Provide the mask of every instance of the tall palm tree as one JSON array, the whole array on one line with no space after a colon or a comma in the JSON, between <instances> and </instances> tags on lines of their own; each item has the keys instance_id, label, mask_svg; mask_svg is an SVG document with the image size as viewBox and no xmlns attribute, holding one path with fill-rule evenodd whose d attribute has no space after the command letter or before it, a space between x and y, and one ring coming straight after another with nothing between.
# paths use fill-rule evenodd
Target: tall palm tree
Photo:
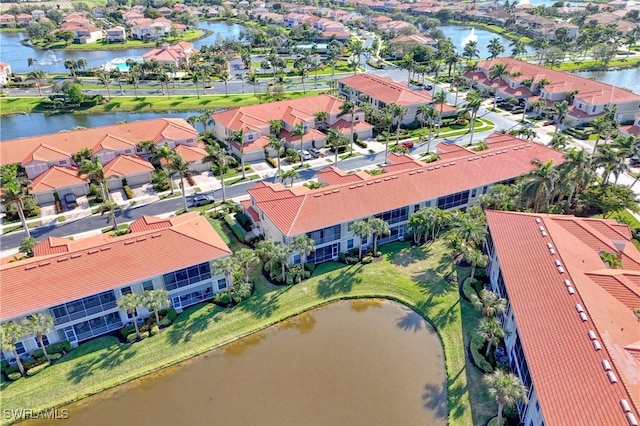
<instances>
[{"instance_id":1,"label":"tall palm tree","mask_svg":"<svg viewBox=\"0 0 640 426\"><path fill-rule=\"evenodd\" d=\"M487 47L487 51L488 50L490 54L489 59L493 59L498 57L499 56L503 53L505 49L503 45L498 37L493 37L490 41Z\"/></svg>"},{"instance_id":2,"label":"tall palm tree","mask_svg":"<svg viewBox=\"0 0 640 426\"><path fill-rule=\"evenodd\" d=\"M117 302L117 307L131 315L137 337L139 340L140 334L137 322L137 308L144 306L144 300L142 295L134 293L130 293L122 296Z\"/></svg>"},{"instance_id":3,"label":"tall palm tree","mask_svg":"<svg viewBox=\"0 0 640 426\"><path fill-rule=\"evenodd\" d=\"M474 58L479 58L479 53L478 46L476 41L470 40L470 41L466 43L463 49L463 51L462 56L466 58L468 63Z\"/></svg>"},{"instance_id":4,"label":"tall palm tree","mask_svg":"<svg viewBox=\"0 0 640 426\"><path fill-rule=\"evenodd\" d=\"M493 81L500 80L505 76L509 75L506 64L502 63L503 62L498 62L491 66L489 70L489 74L488 77L493 85ZM494 96L494 101L493 108L495 111L497 104L497 87Z\"/></svg>"},{"instance_id":5,"label":"tall palm tree","mask_svg":"<svg viewBox=\"0 0 640 426\"><path fill-rule=\"evenodd\" d=\"M359 259L362 259L362 245L363 247L362 241L367 238L371 235L373 230L369 221L363 220L355 221L352 225L352 230L353 234L360 238L359 251Z\"/></svg>"},{"instance_id":6,"label":"tall palm tree","mask_svg":"<svg viewBox=\"0 0 640 426\"><path fill-rule=\"evenodd\" d=\"M35 335L37 341L39 345L42 350L44 355L49 362L50 358L47 352L43 341L43 337L53 328L55 322L53 317L47 314L42 314L38 313L34 314L27 318L25 325L29 333Z\"/></svg>"},{"instance_id":7,"label":"tall palm tree","mask_svg":"<svg viewBox=\"0 0 640 426\"><path fill-rule=\"evenodd\" d=\"M470 214L464 213L455 216L452 220L450 226L451 230L457 233L464 244L476 247L480 247L487 233L487 230L483 220L473 217Z\"/></svg>"},{"instance_id":8,"label":"tall palm tree","mask_svg":"<svg viewBox=\"0 0 640 426\"><path fill-rule=\"evenodd\" d=\"M226 151L222 148L217 145L206 145L205 148L207 154L202 161L211 163L215 164L218 168L220 176L221 187L222 195L223 202L226 202L226 195L225 190L224 175L229 165L233 164L235 160L232 156L228 155Z\"/></svg>"},{"instance_id":9,"label":"tall palm tree","mask_svg":"<svg viewBox=\"0 0 640 426\"><path fill-rule=\"evenodd\" d=\"M511 406L519 402L528 403L527 395L528 390L517 376L510 372L506 372L497 368L494 372L483 377L483 383L487 386L489 394L494 398L498 405L498 416L496 424L502 425L503 408L506 406Z\"/></svg>"},{"instance_id":10,"label":"tall palm tree","mask_svg":"<svg viewBox=\"0 0 640 426\"><path fill-rule=\"evenodd\" d=\"M506 300L502 298L494 291L483 289L480 293L480 295L473 294L470 296L471 302L477 309L481 310L484 318L493 317L506 311Z\"/></svg>"},{"instance_id":11,"label":"tall palm tree","mask_svg":"<svg viewBox=\"0 0 640 426\"><path fill-rule=\"evenodd\" d=\"M333 148L335 157L334 163L337 164L338 160L338 155L340 147L344 146L348 143L343 136L338 131L334 129L330 129L327 134L326 143ZM344 145L342 144L344 141Z\"/></svg>"},{"instance_id":12,"label":"tall palm tree","mask_svg":"<svg viewBox=\"0 0 640 426\"><path fill-rule=\"evenodd\" d=\"M476 332L483 340L483 341L487 342L487 346L485 354L485 358L488 357L491 351L492 347L499 345L500 341L505 336L505 332L502 328L498 320L494 316L489 318L483 318L479 323Z\"/></svg>"},{"instance_id":13,"label":"tall palm tree","mask_svg":"<svg viewBox=\"0 0 640 426\"><path fill-rule=\"evenodd\" d=\"M488 260L487 256L483 254L481 250L475 247L469 246L465 246L463 252L463 256L466 261L471 264L471 271L470 278L473 279L475 275L476 269L478 267L482 267L486 266Z\"/></svg>"},{"instance_id":14,"label":"tall palm tree","mask_svg":"<svg viewBox=\"0 0 640 426\"><path fill-rule=\"evenodd\" d=\"M175 152L166 142L165 144L159 147L157 145L153 152L153 156L151 158L151 162L156 164L164 160L165 162L164 168L167 172L169 176L169 181L170 185L171 195L175 194L174 193L173 176L176 173L169 168L169 163Z\"/></svg>"},{"instance_id":15,"label":"tall palm tree","mask_svg":"<svg viewBox=\"0 0 640 426\"><path fill-rule=\"evenodd\" d=\"M98 207L97 212L101 214L101 216L107 213L107 222L112 222L113 226L112 230L117 230L118 226L116 214L117 211L122 211L122 207L116 203L106 198L103 203Z\"/></svg>"},{"instance_id":16,"label":"tall palm tree","mask_svg":"<svg viewBox=\"0 0 640 426\"><path fill-rule=\"evenodd\" d=\"M315 120L316 128L320 127L324 128L325 127L328 119L328 113L325 111L319 111L314 114Z\"/></svg>"},{"instance_id":17,"label":"tall palm tree","mask_svg":"<svg viewBox=\"0 0 640 426\"><path fill-rule=\"evenodd\" d=\"M64 67L70 71L72 79L76 77L75 71L77 68L77 63L75 60L71 59L66 59L64 62ZM35 68L34 66L34 70L35 72Z\"/></svg>"},{"instance_id":18,"label":"tall palm tree","mask_svg":"<svg viewBox=\"0 0 640 426\"><path fill-rule=\"evenodd\" d=\"M227 282L227 286L226 288L229 299L230 301L232 296L233 282L233 275L239 268L239 266L236 258L232 256L228 256L219 259L213 262L213 269L225 275Z\"/></svg>"},{"instance_id":19,"label":"tall palm tree","mask_svg":"<svg viewBox=\"0 0 640 426\"><path fill-rule=\"evenodd\" d=\"M3 350L14 353L13 354L20 372L24 377L25 373L25 370L17 351L16 344L26 336L29 332L25 326L24 323L20 322L8 321L0 326L0 344Z\"/></svg>"},{"instance_id":20,"label":"tall palm tree","mask_svg":"<svg viewBox=\"0 0 640 426\"><path fill-rule=\"evenodd\" d=\"M385 153L384 160L386 164L389 148L389 142L392 128L395 116L394 117L395 105L397 104L391 103L386 105L381 109L376 112L374 116L382 127L386 129L385 136Z\"/></svg>"},{"instance_id":21,"label":"tall palm tree","mask_svg":"<svg viewBox=\"0 0 640 426\"><path fill-rule=\"evenodd\" d=\"M392 104L391 110L391 114L392 114L396 123L396 144L400 143L399 142L399 135L404 116L408 110L406 107L401 106L397 104Z\"/></svg>"},{"instance_id":22,"label":"tall palm tree","mask_svg":"<svg viewBox=\"0 0 640 426\"><path fill-rule=\"evenodd\" d=\"M128 76L128 83L132 85L134 89L134 93L135 99L138 99L138 94L137 90L139 86L140 76L141 71L139 66L134 66L129 69Z\"/></svg>"},{"instance_id":23,"label":"tall palm tree","mask_svg":"<svg viewBox=\"0 0 640 426\"><path fill-rule=\"evenodd\" d=\"M30 198L29 192L31 188L31 183L28 181L22 180L16 177L7 181L1 189L2 193L2 199L7 205L14 204L15 206L23 228L27 237L31 237L31 235L26 220L24 209L24 204L27 199Z\"/></svg>"},{"instance_id":24,"label":"tall palm tree","mask_svg":"<svg viewBox=\"0 0 640 426\"><path fill-rule=\"evenodd\" d=\"M38 241L33 237L25 237L21 242L19 248L20 253L22 253L25 257L29 258L34 256L34 251L35 247L38 243Z\"/></svg>"},{"instance_id":25,"label":"tall palm tree","mask_svg":"<svg viewBox=\"0 0 640 426\"><path fill-rule=\"evenodd\" d=\"M553 107L553 111L556 116L555 135L559 133L560 127L565 122L566 116L568 112L569 106L568 102L566 100L558 103L554 103Z\"/></svg>"},{"instance_id":26,"label":"tall palm tree","mask_svg":"<svg viewBox=\"0 0 640 426\"><path fill-rule=\"evenodd\" d=\"M342 115L350 114L351 122L350 145L350 155L353 155L353 142L354 136L355 120L354 120L356 109L356 105L351 100L347 100L340 106L341 114Z\"/></svg>"},{"instance_id":27,"label":"tall palm tree","mask_svg":"<svg viewBox=\"0 0 640 426\"><path fill-rule=\"evenodd\" d=\"M255 97L257 95L256 90L256 86L260 85L259 84L259 79L257 75L253 73L247 73L245 76L246 81L253 87L253 92Z\"/></svg>"},{"instance_id":28,"label":"tall palm tree","mask_svg":"<svg viewBox=\"0 0 640 426\"><path fill-rule=\"evenodd\" d=\"M444 104L446 103L447 97L446 93L443 89L435 94L433 98L435 103L439 104L440 106L439 110L438 125L438 133L441 126L443 111Z\"/></svg>"},{"instance_id":29,"label":"tall palm tree","mask_svg":"<svg viewBox=\"0 0 640 426\"><path fill-rule=\"evenodd\" d=\"M272 149L276 151L277 161L278 173L279 177L281 173L281 158L282 151L285 145L285 140L275 135L269 135L269 142L267 146Z\"/></svg>"},{"instance_id":30,"label":"tall palm tree","mask_svg":"<svg viewBox=\"0 0 640 426\"><path fill-rule=\"evenodd\" d=\"M377 251L377 241L380 236L387 235L391 233L389 226L387 222L380 218L373 218L368 221L373 235L374 251L374 256Z\"/></svg>"},{"instance_id":31,"label":"tall palm tree","mask_svg":"<svg viewBox=\"0 0 640 426\"><path fill-rule=\"evenodd\" d=\"M34 71L36 70L35 66L38 62L38 60L30 57L27 61L28 61L28 67L33 67L33 71Z\"/></svg>"},{"instance_id":32,"label":"tall palm tree","mask_svg":"<svg viewBox=\"0 0 640 426\"><path fill-rule=\"evenodd\" d=\"M36 81L36 85L38 89L39 95L42 96L42 92L41 87L43 83L47 76L46 72L42 70L36 70L36 71L29 72L27 77L32 78Z\"/></svg>"},{"instance_id":33,"label":"tall palm tree","mask_svg":"<svg viewBox=\"0 0 640 426\"><path fill-rule=\"evenodd\" d=\"M558 170L553 164L552 159L544 163L533 159L532 164L536 166L536 170L527 175L523 180L522 193L523 200L527 200L533 204L533 211L538 212L542 209L546 208L553 197L560 175Z\"/></svg>"},{"instance_id":34,"label":"tall palm tree","mask_svg":"<svg viewBox=\"0 0 640 426\"><path fill-rule=\"evenodd\" d=\"M283 172L280 176L282 182L284 183L288 178L290 181L290 186L292 187L295 180L298 176L298 172L294 169L288 169Z\"/></svg>"},{"instance_id":35,"label":"tall palm tree","mask_svg":"<svg viewBox=\"0 0 640 426\"><path fill-rule=\"evenodd\" d=\"M296 123L293 130L290 134L294 137L300 137L300 154L301 166L305 165L304 164L303 152L304 148L303 141L305 133L304 123Z\"/></svg>"},{"instance_id":36,"label":"tall palm tree","mask_svg":"<svg viewBox=\"0 0 640 426\"><path fill-rule=\"evenodd\" d=\"M154 290L149 290L144 292L143 297L142 306L151 311L154 311L156 322L157 325L160 322L159 315L159 310L172 306L168 296L168 291L164 289L156 289Z\"/></svg>"},{"instance_id":37,"label":"tall palm tree","mask_svg":"<svg viewBox=\"0 0 640 426\"><path fill-rule=\"evenodd\" d=\"M229 139L230 142L236 142L239 146L242 174L242 179L246 179L245 170L245 154L244 156L245 150L245 139L243 130L239 130L237 131L233 131L232 135Z\"/></svg>"},{"instance_id":38,"label":"tall palm tree","mask_svg":"<svg viewBox=\"0 0 640 426\"><path fill-rule=\"evenodd\" d=\"M472 91L467 94L466 101L465 109L470 111L471 115L470 120L470 140L469 145L472 145L475 128L475 125L477 114L482 102L482 99L477 91Z\"/></svg>"},{"instance_id":39,"label":"tall palm tree","mask_svg":"<svg viewBox=\"0 0 640 426\"><path fill-rule=\"evenodd\" d=\"M249 275L251 267L259 262L259 259L257 255L254 250L244 248L237 251L233 254L239 267L242 272L244 282L249 282Z\"/></svg>"},{"instance_id":40,"label":"tall palm tree","mask_svg":"<svg viewBox=\"0 0 640 426\"><path fill-rule=\"evenodd\" d=\"M307 262L307 256L312 253L315 249L315 245L314 241L310 237L305 234L302 234L295 237L290 245L291 249L298 252L301 256L302 265L305 265Z\"/></svg>"},{"instance_id":41,"label":"tall palm tree","mask_svg":"<svg viewBox=\"0 0 640 426\"><path fill-rule=\"evenodd\" d=\"M228 97L228 91L227 86L229 79L230 81L230 76L228 71L224 70L218 76L219 79L224 83L225 91L225 97Z\"/></svg>"},{"instance_id":42,"label":"tall palm tree","mask_svg":"<svg viewBox=\"0 0 640 426\"><path fill-rule=\"evenodd\" d=\"M270 131L271 134L277 136L279 135L282 129L283 125L282 121L278 119L274 119L269 121Z\"/></svg>"},{"instance_id":43,"label":"tall palm tree","mask_svg":"<svg viewBox=\"0 0 640 426\"><path fill-rule=\"evenodd\" d=\"M421 121L421 128L425 128L425 123L427 123L429 127L428 141L430 142L432 137L433 119L437 116L435 109L431 105L427 104L421 104L417 109L417 114L420 115Z\"/></svg>"},{"instance_id":44,"label":"tall palm tree","mask_svg":"<svg viewBox=\"0 0 640 426\"><path fill-rule=\"evenodd\" d=\"M174 151L174 155L170 157L168 164L169 169L177 173L180 179L180 187L182 191L182 195L184 211L187 212L188 208L186 194L186 188L184 184L184 178L191 174L192 170L190 168L192 161L184 161L179 153Z\"/></svg>"},{"instance_id":45,"label":"tall palm tree","mask_svg":"<svg viewBox=\"0 0 640 426\"><path fill-rule=\"evenodd\" d=\"M98 79L105 87L107 91L109 100L111 99L110 90L111 75L106 71L103 69L99 69L96 73L96 75Z\"/></svg>"},{"instance_id":46,"label":"tall palm tree","mask_svg":"<svg viewBox=\"0 0 640 426\"><path fill-rule=\"evenodd\" d=\"M578 193L582 192L595 178L595 174L591 164L593 158L583 149L570 148L564 155L565 161L558 166L558 169L561 177L560 180L566 182L570 182L570 189L567 201L570 206L574 196Z\"/></svg>"},{"instance_id":47,"label":"tall palm tree","mask_svg":"<svg viewBox=\"0 0 640 426\"><path fill-rule=\"evenodd\" d=\"M105 190L106 182L106 178L103 167L97 157L93 157L92 159L83 159L78 170L77 175L79 177L84 176L85 181L96 182L100 187L103 200L108 200L108 190Z\"/></svg>"}]
</instances>

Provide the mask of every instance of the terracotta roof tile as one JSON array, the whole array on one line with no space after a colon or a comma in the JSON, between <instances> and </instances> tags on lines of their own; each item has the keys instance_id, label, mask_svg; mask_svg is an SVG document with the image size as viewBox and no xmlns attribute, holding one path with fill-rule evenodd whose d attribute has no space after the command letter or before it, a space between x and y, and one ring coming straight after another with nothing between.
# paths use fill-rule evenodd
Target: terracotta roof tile
<instances>
[{"instance_id":1,"label":"terracotta roof tile","mask_svg":"<svg viewBox=\"0 0 640 426\"><path fill-rule=\"evenodd\" d=\"M77 176L78 168L69 168L54 166L35 178L32 182L32 187L30 191L31 194L35 194L41 192L54 190L69 186L80 185L86 183L85 180Z\"/></svg>"},{"instance_id":2,"label":"terracotta roof tile","mask_svg":"<svg viewBox=\"0 0 640 426\"><path fill-rule=\"evenodd\" d=\"M339 82L351 87L376 99L380 100L386 103L395 103L399 105L404 105L427 104L433 102L433 98L425 91L418 91L411 89L404 83L397 83L388 77L381 77L370 74L358 74L360 75L351 76L340 79Z\"/></svg>"},{"instance_id":3,"label":"terracotta roof tile","mask_svg":"<svg viewBox=\"0 0 640 426\"><path fill-rule=\"evenodd\" d=\"M116 177L125 177L129 175L145 172L152 172L155 168L147 161L137 156L119 155L114 159L106 164L103 168L104 173L107 178Z\"/></svg>"}]
</instances>

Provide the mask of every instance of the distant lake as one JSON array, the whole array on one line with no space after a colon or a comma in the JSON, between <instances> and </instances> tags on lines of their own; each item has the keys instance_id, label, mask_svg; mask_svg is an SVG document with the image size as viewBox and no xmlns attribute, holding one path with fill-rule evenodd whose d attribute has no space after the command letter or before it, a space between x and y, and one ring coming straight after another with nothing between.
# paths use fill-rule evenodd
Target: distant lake
<instances>
[{"instance_id":1,"label":"distant lake","mask_svg":"<svg viewBox=\"0 0 640 426\"><path fill-rule=\"evenodd\" d=\"M462 53L465 45L471 40L475 40L477 43L480 58L486 58L490 56L487 47L490 41L495 38L499 39L505 49L503 56L509 56L511 49L509 46L512 41L499 35L486 30L473 27L468 27L455 25L439 26L438 28L443 31L445 36L451 38L455 47L460 54ZM527 53L533 53L535 50L527 45Z\"/></svg>"}]
</instances>

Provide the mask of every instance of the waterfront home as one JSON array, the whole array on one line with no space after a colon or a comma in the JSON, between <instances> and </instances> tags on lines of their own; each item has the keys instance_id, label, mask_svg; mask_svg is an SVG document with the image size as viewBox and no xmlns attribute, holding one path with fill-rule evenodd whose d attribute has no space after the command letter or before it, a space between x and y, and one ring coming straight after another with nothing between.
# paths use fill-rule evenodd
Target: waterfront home
<instances>
[{"instance_id":1,"label":"waterfront home","mask_svg":"<svg viewBox=\"0 0 640 426\"><path fill-rule=\"evenodd\" d=\"M45 17L45 11L40 9L35 9L31 11L31 15L33 19L33 20L37 21L41 18Z\"/></svg>"},{"instance_id":2,"label":"waterfront home","mask_svg":"<svg viewBox=\"0 0 640 426\"><path fill-rule=\"evenodd\" d=\"M618 130L623 134L636 136L640 136L640 112L636 114L633 124L627 125L619 126Z\"/></svg>"},{"instance_id":3,"label":"waterfront home","mask_svg":"<svg viewBox=\"0 0 640 426\"><path fill-rule=\"evenodd\" d=\"M120 42L122 43L126 41L126 31L124 27L120 26L116 26L106 30L106 38L109 43Z\"/></svg>"},{"instance_id":4,"label":"waterfront home","mask_svg":"<svg viewBox=\"0 0 640 426\"><path fill-rule=\"evenodd\" d=\"M52 204L55 202L55 194L58 194L59 199L63 199L66 194L72 194L76 197L86 196L89 192L88 182L82 177L78 177L78 167L69 167L53 166L43 173L39 175L32 181L29 193L39 205Z\"/></svg>"},{"instance_id":5,"label":"waterfront home","mask_svg":"<svg viewBox=\"0 0 640 426\"><path fill-rule=\"evenodd\" d=\"M402 124L408 124L416 120L417 115L417 111L420 105L424 105L433 104L433 99L427 90L414 90L410 88L404 83L400 83L394 82L390 77L381 77L371 74L360 74L358 75L346 77L338 81L338 87L341 94L359 104L366 103L370 104L379 109L383 108L388 104L393 103L407 108L407 112L403 117ZM456 109L446 103L442 106L443 116L449 116L455 114ZM438 113L440 110L440 105L433 105Z\"/></svg>"},{"instance_id":6,"label":"waterfront home","mask_svg":"<svg viewBox=\"0 0 640 426\"><path fill-rule=\"evenodd\" d=\"M165 18L157 18L153 20L145 18L144 20L138 20L131 28L131 34L132 38L142 40L157 40L170 34L172 22Z\"/></svg>"},{"instance_id":7,"label":"waterfront home","mask_svg":"<svg viewBox=\"0 0 640 426\"><path fill-rule=\"evenodd\" d=\"M428 164L405 155L389 154L384 174L372 175L365 173L345 173L334 167L328 167L319 173L318 179L327 185L317 189L310 189L304 186L290 188L262 181L249 190L250 201L242 206L265 238L288 244L297 236L305 234L314 240L316 250L307 258L311 262L318 263L338 258L339 253L360 247L371 247L372 240L369 236L361 240L351 229L355 221L378 217L389 223L390 234L379 238L380 243L404 239L410 214L426 207L437 207L441 209L463 209L477 203L480 196L487 193L494 184L511 182L518 177L535 170L532 160L562 162L563 154L544 146L507 135L495 133L487 139L488 150L475 152L462 147L445 145L437 151L441 159Z\"/></svg>"},{"instance_id":8,"label":"waterfront home","mask_svg":"<svg viewBox=\"0 0 640 426\"><path fill-rule=\"evenodd\" d=\"M616 107L616 120L621 123L632 122L640 109L640 96L632 92L612 85L518 60L504 57L478 62L477 66L478 70L465 73L465 77L480 88L490 90L498 96L525 99L531 102L537 99L546 101L548 108L558 102L569 100L571 104L565 122L569 125L576 125L588 122L603 114L606 107ZM493 81L489 78L489 73L492 66L499 63L505 64L507 73L500 78ZM526 83L532 83L530 88Z\"/></svg>"},{"instance_id":9,"label":"waterfront home","mask_svg":"<svg viewBox=\"0 0 640 426\"><path fill-rule=\"evenodd\" d=\"M507 300L507 311L498 317L505 331L504 346L511 369L518 374L528 391L528 404L518 404L521 423L527 425L609 425L638 426L640 402L640 324L634 310L640 307L640 254L633 244L630 228L613 220L592 219L561 215L486 211L489 234L484 245L490 260L487 269L493 290ZM617 261L621 266L607 264L605 253Z\"/></svg>"},{"instance_id":10,"label":"waterfront home","mask_svg":"<svg viewBox=\"0 0 640 426\"><path fill-rule=\"evenodd\" d=\"M148 62L154 59L162 65L174 65L179 68L185 68L189 66L190 58L199 51L194 48L193 44L189 42L184 41L173 45L168 45L168 43L164 43L160 48L153 49L143 55L143 61Z\"/></svg>"},{"instance_id":11,"label":"waterfront home","mask_svg":"<svg viewBox=\"0 0 640 426\"><path fill-rule=\"evenodd\" d=\"M71 157L75 153L84 148L89 148L93 154L104 165L115 159L118 155L129 155L144 154L137 149L138 142L149 140L154 141L159 147L167 143L171 149L182 144L192 146L197 146L198 132L183 119L175 118L156 119L48 134L39 136L20 138L3 141L0 145L0 164L4 165L18 163L23 167L29 179L34 179L54 166L67 167L75 166Z\"/></svg>"},{"instance_id":12,"label":"waterfront home","mask_svg":"<svg viewBox=\"0 0 640 426\"><path fill-rule=\"evenodd\" d=\"M0 268L3 284L0 288L0 322L15 321L36 313L50 314L55 320L55 326L45 335L44 343L48 344L67 339L74 345L85 340L116 331L132 321L148 317L151 313L143 307L137 309L136 318L117 308L117 302L123 295L155 289L167 289L172 306L179 312L185 307L201 302L226 289L229 284L225 275L213 269L211 262L230 255L231 251L204 217L194 211L179 216L163 219L151 216L144 216L129 224L130 233L117 237L106 234L73 241L65 238L50 237L38 243L34 249L34 257L11 262L4 258ZM39 347L34 336L27 336L15 345L19 356L26 356ZM3 358L13 359L13 353L3 351Z\"/></svg>"},{"instance_id":13,"label":"waterfront home","mask_svg":"<svg viewBox=\"0 0 640 426\"><path fill-rule=\"evenodd\" d=\"M264 152L269 142L270 128L270 121L278 120L283 124L279 136L287 141L287 145L299 150L301 137L292 135L296 125L302 124L305 134L303 138L304 150L312 147L319 148L325 147L326 135L318 128L333 128L344 134L349 135L351 131L351 114L342 114L340 108L344 102L338 98L327 94L323 94L318 96L247 106L212 114L212 118L214 125L214 134L217 139L223 141L228 141L233 137L234 132L243 131L245 160L249 161L264 160ZM372 137L373 126L365 122L364 112L359 111L354 114L354 131L362 140ZM240 145L236 142L230 142L230 147L235 154L240 156ZM327 115L327 122L317 122L316 114L324 111ZM273 156L275 152L268 153Z\"/></svg>"},{"instance_id":14,"label":"waterfront home","mask_svg":"<svg viewBox=\"0 0 640 426\"><path fill-rule=\"evenodd\" d=\"M11 72L11 67L9 64L5 63L0 63L0 86L3 86L7 84L7 83L11 78L12 70Z\"/></svg>"},{"instance_id":15,"label":"waterfront home","mask_svg":"<svg viewBox=\"0 0 640 426\"><path fill-rule=\"evenodd\" d=\"M32 16L29 14L23 13L21 13L16 16L18 26L25 27L30 23L32 22Z\"/></svg>"},{"instance_id":16,"label":"waterfront home","mask_svg":"<svg viewBox=\"0 0 640 426\"><path fill-rule=\"evenodd\" d=\"M14 16L9 14L4 14L0 15L0 27L14 27L16 24L16 20Z\"/></svg>"}]
</instances>

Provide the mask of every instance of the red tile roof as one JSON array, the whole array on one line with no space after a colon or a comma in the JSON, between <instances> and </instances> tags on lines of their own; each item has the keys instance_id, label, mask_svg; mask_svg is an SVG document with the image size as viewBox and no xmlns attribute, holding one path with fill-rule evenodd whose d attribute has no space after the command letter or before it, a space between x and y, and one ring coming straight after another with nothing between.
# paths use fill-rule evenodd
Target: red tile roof
<instances>
[{"instance_id":1,"label":"red tile roof","mask_svg":"<svg viewBox=\"0 0 640 426\"><path fill-rule=\"evenodd\" d=\"M248 191L255 200L258 208L288 237L357 219L368 217L375 214L466 190L515 178L533 170L532 160L562 162L562 153L538 144L527 142L508 135L498 135L502 138L510 137L513 143L510 148L490 149L477 153L466 153L453 160L443 160L400 172L367 177L366 182L339 184L312 190L284 188L280 185L261 183Z\"/></svg>"},{"instance_id":2,"label":"red tile roof","mask_svg":"<svg viewBox=\"0 0 640 426\"><path fill-rule=\"evenodd\" d=\"M628 402L636 419L640 405L640 358L635 356L636 348L640 347L640 325L628 303L637 303L640 254L631 243L630 231L614 221L578 218L567 216L487 211L487 221L526 358L545 424L550 425L629 425L620 404L622 398ZM616 243L621 247L626 258L625 270L608 270L599 255L599 250L616 251ZM617 382L611 383L601 363L605 360L610 363ZM590 332L603 349L595 351ZM579 316L579 309L586 315L584 322ZM575 291L571 295L567 289L567 283ZM564 272L559 271L556 261L563 267ZM636 277L634 284L626 276ZM622 235L620 231L623 227L627 230Z\"/></svg>"},{"instance_id":3,"label":"red tile roof","mask_svg":"<svg viewBox=\"0 0 640 426\"><path fill-rule=\"evenodd\" d=\"M189 138L197 139L198 132L183 119L175 118L161 118L121 124L55 133L38 136L7 140L0 143L0 164L20 163L24 165L34 159L42 161L54 160L63 157L67 157L83 148L89 148L95 153L101 149L113 146L121 147L125 145L133 147L142 140L153 140L157 142L165 140L177 140Z\"/></svg>"},{"instance_id":4,"label":"red tile roof","mask_svg":"<svg viewBox=\"0 0 640 426\"><path fill-rule=\"evenodd\" d=\"M50 191L69 186L80 185L86 183L84 179L77 176L78 168L69 168L54 166L42 174L36 177L32 182L32 187L29 193L34 194L46 191Z\"/></svg>"},{"instance_id":5,"label":"red tile roof","mask_svg":"<svg viewBox=\"0 0 640 426\"><path fill-rule=\"evenodd\" d=\"M360 75L351 76L340 79L339 82L351 87L358 91L366 94L375 99L388 103L393 103L404 106L409 105L433 103L433 98L425 91L418 91L411 89L404 83L397 83L388 77L381 77L371 74L358 74Z\"/></svg>"},{"instance_id":6,"label":"red tile roof","mask_svg":"<svg viewBox=\"0 0 640 426\"><path fill-rule=\"evenodd\" d=\"M342 100L330 95L323 94L318 96L247 106L212 114L212 118L215 122L220 124L235 131L244 130L259 130L269 126L269 121L279 119L292 125L305 121L310 121L315 119L315 113L325 111L329 114L338 114L343 103Z\"/></svg>"},{"instance_id":7,"label":"red tile roof","mask_svg":"<svg viewBox=\"0 0 640 426\"><path fill-rule=\"evenodd\" d=\"M145 172L151 172L155 169L149 162L139 157L124 155L119 155L103 167L104 174L107 178L116 177L125 177L129 175Z\"/></svg>"},{"instance_id":8,"label":"red tile roof","mask_svg":"<svg viewBox=\"0 0 640 426\"><path fill-rule=\"evenodd\" d=\"M131 224L132 233L118 237L99 236L77 241L63 241L59 238L50 238L37 245L35 251L43 255L6 264L0 266L2 285L0 289L0 321L16 318L62 303L91 295L192 265L229 255L231 251L203 216L193 212L169 219L143 217Z\"/></svg>"},{"instance_id":9,"label":"red tile roof","mask_svg":"<svg viewBox=\"0 0 640 426\"><path fill-rule=\"evenodd\" d=\"M338 168L333 166L329 166L319 171L316 175L319 181L327 185L345 184L348 183L360 182L366 179L367 176L365 172L349 173L345 172Z\"/></svg>"}]
</instances>

